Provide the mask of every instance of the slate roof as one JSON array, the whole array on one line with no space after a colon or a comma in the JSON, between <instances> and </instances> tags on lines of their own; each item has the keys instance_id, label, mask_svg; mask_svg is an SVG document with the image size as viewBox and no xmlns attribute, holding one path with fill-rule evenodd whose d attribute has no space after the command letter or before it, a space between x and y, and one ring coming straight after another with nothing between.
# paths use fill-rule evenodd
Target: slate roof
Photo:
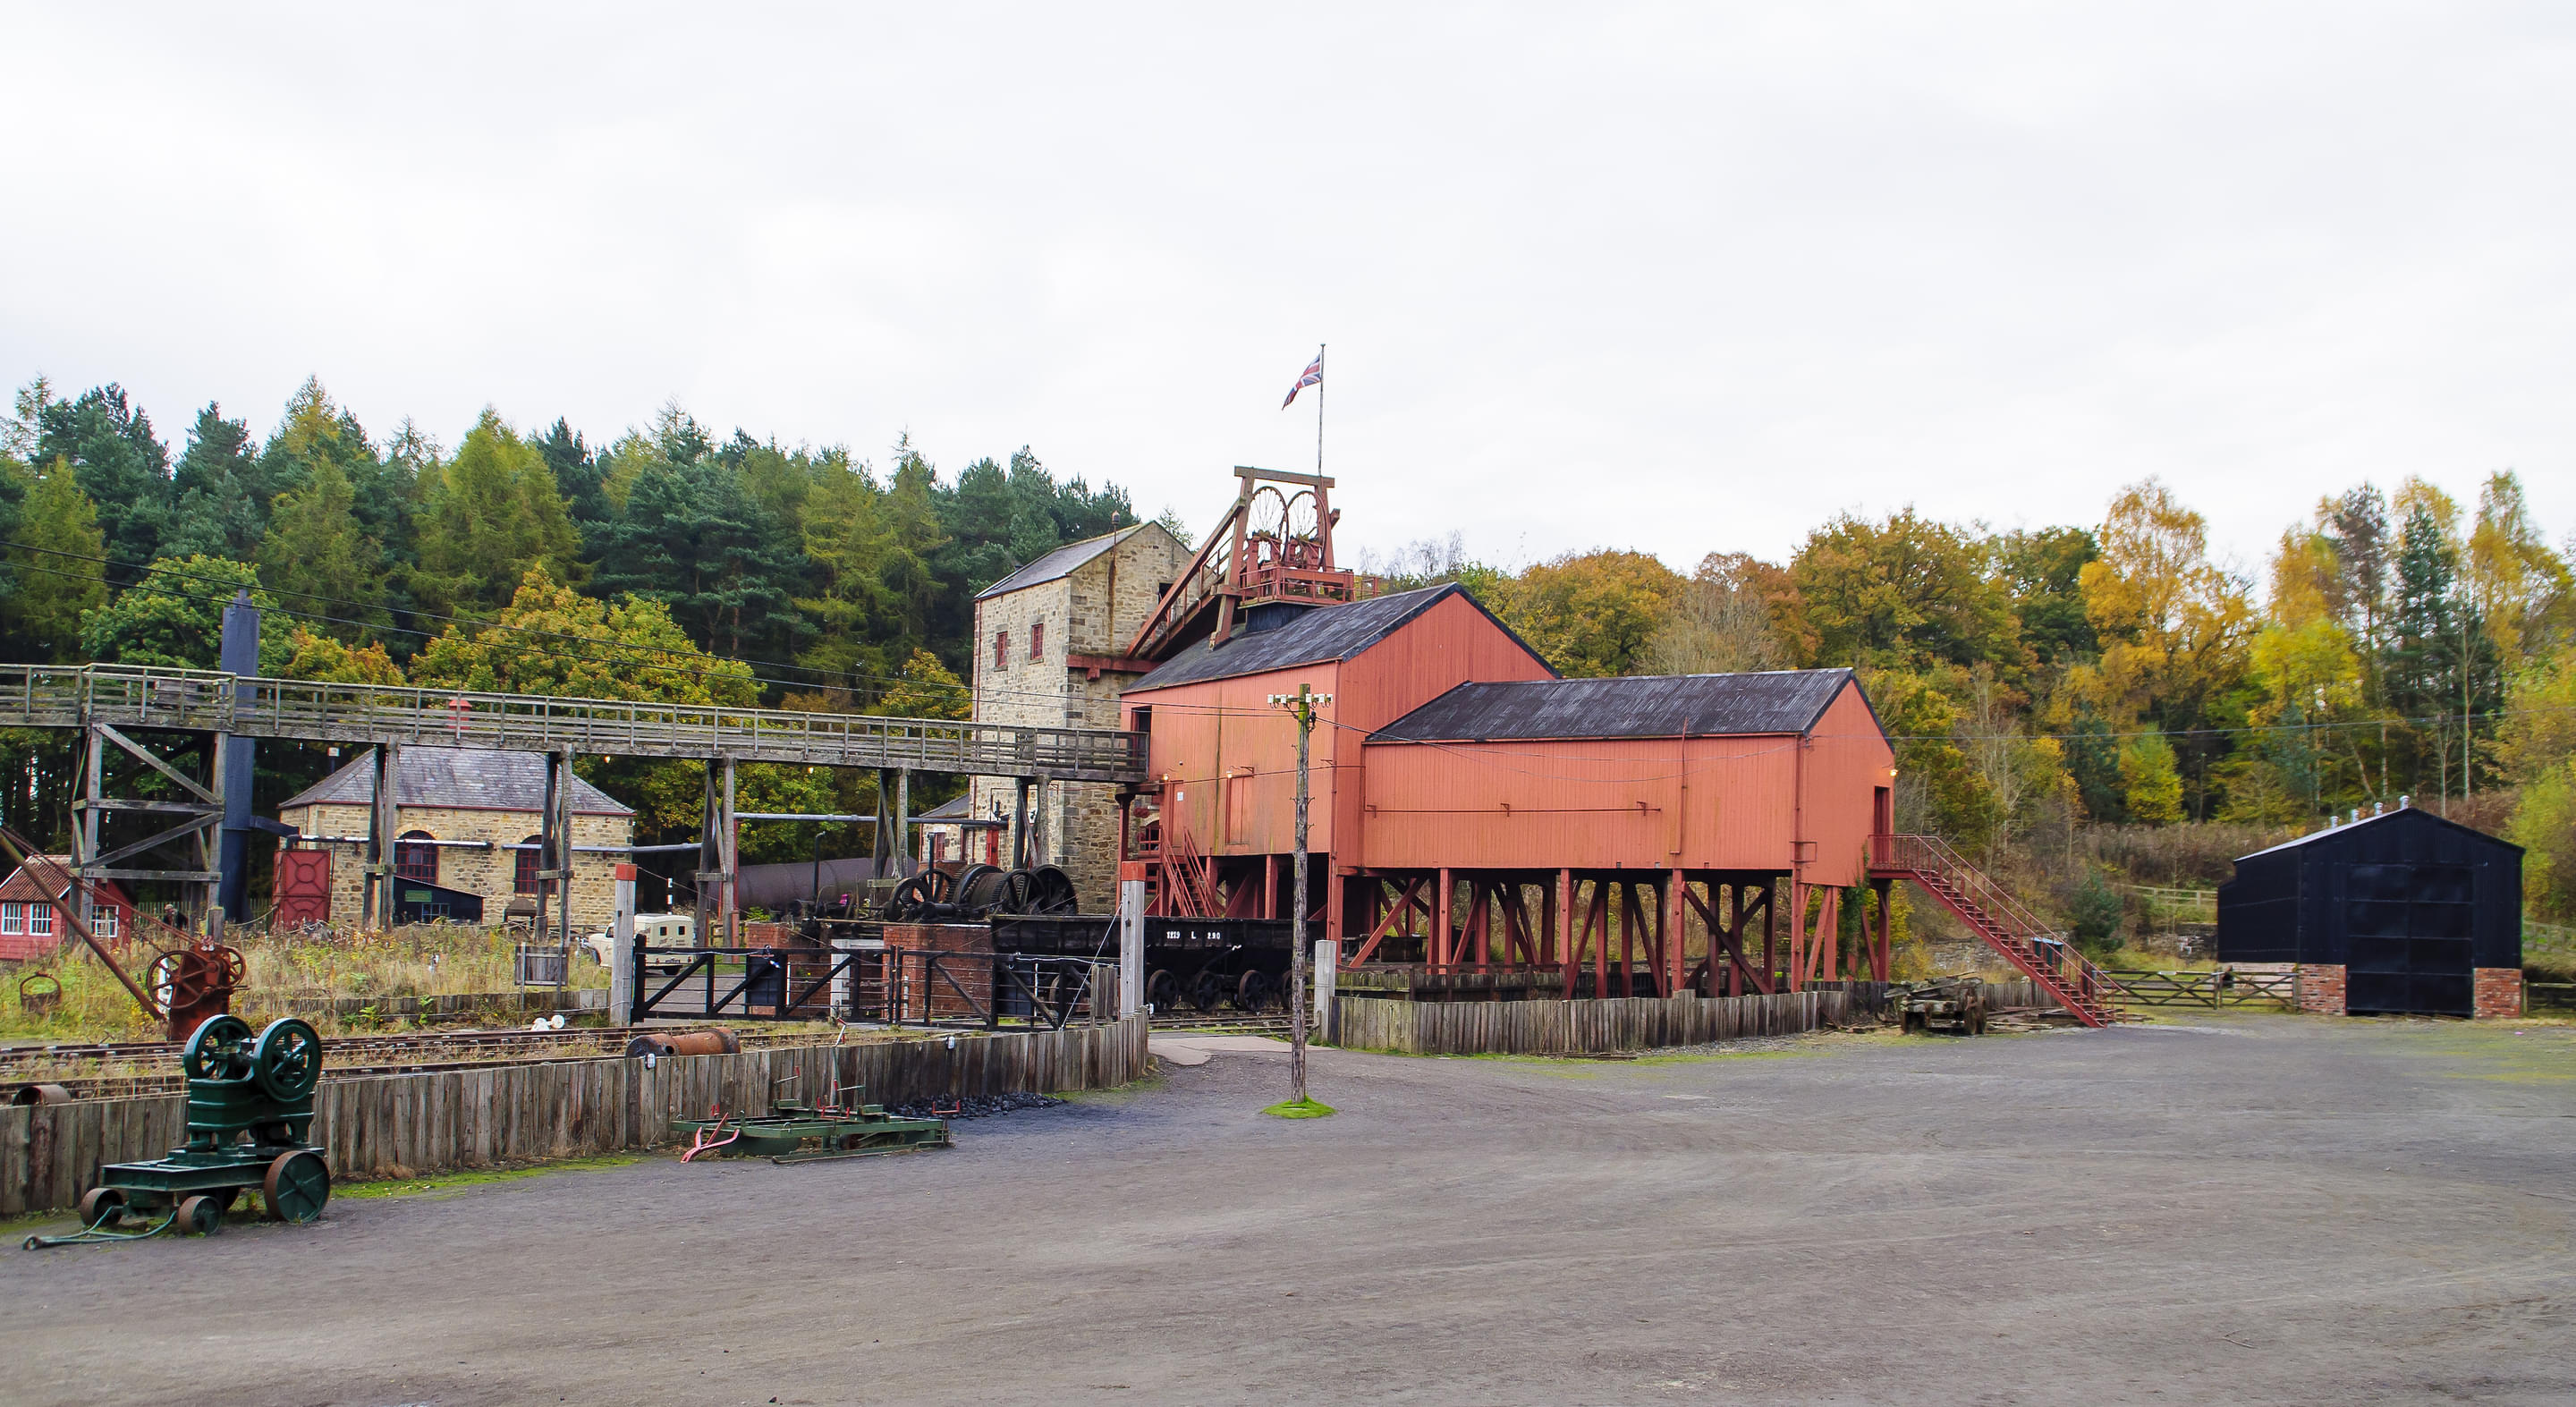
<instances>
[{"instance_id":1,"label":"slate roof","mask_svg":"<svg viewBox=\"0 0 2576 1407\"><path fill-rule=\"evenodd\" d=\"M988 818L977 818L970 813L971 793L962 794L918 815L915 819L924 822L959 825L963 827L988 828L1002 826L1002 822Z\"/></svg>"},{"instance_id":2,"label":"slate roof","mask_svg":"<svg viewBox=\"0 0 2576 1407\"><path fill-rule=\"evenodd\" d=\"M543 811L548 761L546 754L406 745L399 752L395 802L398 807L436 807L537 812ZM313 786L282 803L280 809L319 804L370 805L373 801L375 757L370 749ZM576 814L631 816L634 812L577 776L573 780L572 808Z\"/></svg>"},{"instance_id":3,"label":"slate roof","mask_svg":"<svg viewBox=\"0 0 2576 1407\"><path fill-rule=\"evenodd\" d=\"M1314 607L1269 630L1243 633L1212 649L1202 642L1192 644L1128 687L1127 694L1184 684L1242 676L1319 662L1350 660L1374 646L1451 594L1459 595L1484 612L1483 606L1455 582L1345 604ZM1519 644L1517 635L1486 611L1487 618Z\"/></svg>"},{"instance_id":4,"label":"slate roof","mask_svg":"<svg viewBox=\"0 0 2576 1407\"><path fill-rule=\"evenodd\" d=\"M2429 822L2463 832L2494 845L2522 853L2525 847L2450 820L2435 813L2410 806L2402 806L2397 809L2325 827L2257 852L2237 858L2236 863L2301 847L2317 842L2347 838L2361 828L2397 821L2401 817L2413 817L2417 820L2409 823Z\"/></svg>"},{"instance_id":5,"label":"slate roof","mask_svg":"<svg viewBox=\"0 0 2576 1407\"><path fill-rule=\"evenodd\" d=\"M1592 678L1461 684L1371 735L1371 742L1532 740L1768 734L1802 734L1812 727L1854 674L1848 668L1758 673Z\"/></svg>"},{"instance_id":6,"label":"slate roof","mask_svg":"<svg viewBox=\"0 0 2576 1407\"><path fill-rule=\"evenodd\" d=\"M1140 524L1104 535L1059 547L1032 560L977 594L976 600L981 600L1061 578L1072 573L1149 525Z\"/></svg>"}]
</instances>

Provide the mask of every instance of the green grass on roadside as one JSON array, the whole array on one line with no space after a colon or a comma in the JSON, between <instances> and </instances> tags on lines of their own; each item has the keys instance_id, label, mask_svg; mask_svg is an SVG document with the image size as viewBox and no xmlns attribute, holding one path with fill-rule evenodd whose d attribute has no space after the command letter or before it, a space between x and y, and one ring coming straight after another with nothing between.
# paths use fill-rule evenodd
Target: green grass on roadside
<instances>
[{"instance_id":1,"label":"green grass on roadside","mask_svg":"<svg viewBox=\"0 0 2576 1407\"><path fill-rule=\"evenodd\" d=\"M601 1171L632 1165L642 1160L639 1154L617 1154L505 1168L464 1170L421 1177L355 1182L335 1182L331 1190L333 1200L390 1198L452 1193L476 1186L514 1181L556 1173Z\"/></svg>"},{"instance_id":2,"label":"green grass on roadside","mask_svg":"<svg viewBox=\"0 0 2576 1407\"><path fill-rule=\"evenodd\" d=\"M1286 1101L1267 1107L1261 1113L1285 1119L1310 1119L1326 1117L1335 1114L1337 1109L1310 1098Z\"/></svg>"}]
</instances>

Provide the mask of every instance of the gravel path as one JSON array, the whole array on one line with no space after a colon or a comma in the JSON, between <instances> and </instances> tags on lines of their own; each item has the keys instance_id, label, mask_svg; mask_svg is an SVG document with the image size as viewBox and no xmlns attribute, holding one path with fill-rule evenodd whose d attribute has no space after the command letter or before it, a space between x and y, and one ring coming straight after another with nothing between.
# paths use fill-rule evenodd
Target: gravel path
<instances>
[{"instance_id":1,"label":"gravel path","mask_svg":"<svg viewBox=\"0 0 2576 1407\"><path fill-rule=\"evenodd\" d=\"M1231 1053L1137 1089L960 1125L956 1150L795 1166L647 1161L414 1197L340 1201L317 1227L235 1226L213 1240L0 1255L8 1403L1601 1403L2568 1402L2576 1376L2576 1032L2232 1015L2167 1026L1988 1040L1826 1038L1769 1058L1556 1063L1315 1054L1314 1088L1338 1116L1290 1123L1254 1112L1284 1095L1280 1056Z\"/></svg>"}]
</instances>

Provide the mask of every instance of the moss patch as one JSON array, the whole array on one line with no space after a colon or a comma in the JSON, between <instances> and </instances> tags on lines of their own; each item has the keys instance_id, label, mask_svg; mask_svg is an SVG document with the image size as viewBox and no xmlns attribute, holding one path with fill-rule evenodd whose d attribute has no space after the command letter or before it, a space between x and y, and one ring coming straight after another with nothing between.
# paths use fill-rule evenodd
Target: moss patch
<instances>
[{"instance_id":1,"label":"moss patch","mask_svg":"<svg viewBox=\"0 0 2576 1407\"><path fill-rule=\"evenodd\" d=\"M639 1155L625 1154L570 1160L519 1167L462 1171L422 1177L344 1183L335 1181L331 1190L332 1200L384 1198L450 1194L481 1185L514 1181L555 1173L601 1171L632 1165L642 1160Z\"/></svg>"},{"instance_id":2,"label":"moss patch","mask_svg":"<svg viewBox=\"0 0 2576 1407\"><path fill-rule=\"evenodd\" d=\"M1335 1114L1337 1109L1310 1098L1300 1100L1285 1101L1265 1108L1263 1114L1286 1119L1310 1119L1326 1117Z\"/></svg>"}]
</instances>

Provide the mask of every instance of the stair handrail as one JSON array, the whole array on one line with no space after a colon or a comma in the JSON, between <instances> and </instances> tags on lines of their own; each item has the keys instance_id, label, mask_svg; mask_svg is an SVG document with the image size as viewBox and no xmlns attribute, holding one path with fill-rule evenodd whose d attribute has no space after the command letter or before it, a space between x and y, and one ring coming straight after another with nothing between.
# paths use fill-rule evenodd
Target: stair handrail
<instances>
[{"instance_id":1,"label":"stair handrail","mask_svg":"<svg viewBox=\"0 0 2576 1407\"><path fill-rule=\"evenodd\" d=\"M1996 918L2004 936L2028 948L2031 962L2051 968L2054 979L2067 987L2066 995L2108 1011L2119 986L2104 970L2077 951L2062 933L2042 922L2005 888L1968 861L1937 834L1873 836L1874 856L1880 867L1936 875L1953 885L1962 897ZM2048 940L2048 949L2039 948L2037 939Z\"/></svg>"}]
</instances>

